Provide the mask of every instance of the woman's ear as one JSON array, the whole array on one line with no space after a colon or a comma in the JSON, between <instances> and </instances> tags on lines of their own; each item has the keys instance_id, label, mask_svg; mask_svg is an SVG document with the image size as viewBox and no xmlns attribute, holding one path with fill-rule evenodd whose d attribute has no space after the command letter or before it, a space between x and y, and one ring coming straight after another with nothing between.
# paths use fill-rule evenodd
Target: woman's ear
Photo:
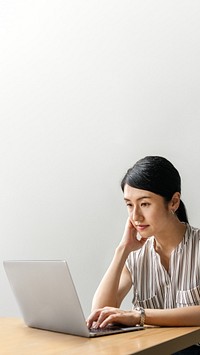
<instances>
[{"instance_id":1,"label":"woman's ear","mask_svg":"<svg viewBox=\"0 0 200 355\"><path fill-rule=\"evenodd\" d=\"M175 192L171 199L169 207L171 211L171 212L175 213L178 208L180 204L180 198L181 196L179 192Z\"/></svg>"}]
</instances>

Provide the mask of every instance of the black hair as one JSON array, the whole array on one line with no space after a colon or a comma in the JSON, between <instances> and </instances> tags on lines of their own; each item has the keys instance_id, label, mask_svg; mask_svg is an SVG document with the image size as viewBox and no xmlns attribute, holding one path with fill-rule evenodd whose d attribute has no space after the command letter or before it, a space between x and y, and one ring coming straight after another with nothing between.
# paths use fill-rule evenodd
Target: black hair
<instances>
[{"instance_id":1,"label":"black hair","mask_svg":"<svg viewBox=\"0 0 200 355\"><path fill-rule=\"evenodd\" d=\"M132 187L153 192L154 193L160 195L164 198L166 202L169 202L172 198L175 192L181 193L181 178L177 169L173 165L172 163L165 158L160 156L146 156L135 163L133 167L128 170L121 182L122 191L124 191L125 183ZM188 219L186 209L181 199L179 207L175 212L180 221L188 223Z\"/></svg>"}]
</instances>

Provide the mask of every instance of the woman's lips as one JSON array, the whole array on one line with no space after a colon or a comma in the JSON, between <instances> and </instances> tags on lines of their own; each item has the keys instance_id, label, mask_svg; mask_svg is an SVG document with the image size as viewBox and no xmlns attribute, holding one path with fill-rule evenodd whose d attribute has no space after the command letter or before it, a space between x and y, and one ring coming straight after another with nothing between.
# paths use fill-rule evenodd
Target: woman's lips
<instances>
[{"instance_id":1,"label":"woman's lips","mask_svg":"<svg viewBox=\"0 0 200 355\"><path fill-rule=\"evenodd\" d=\"M142 231L146 229L146 228L150 226L148 225L137 225L136 228L138 231Z\"/></svg>"}]
</instances>

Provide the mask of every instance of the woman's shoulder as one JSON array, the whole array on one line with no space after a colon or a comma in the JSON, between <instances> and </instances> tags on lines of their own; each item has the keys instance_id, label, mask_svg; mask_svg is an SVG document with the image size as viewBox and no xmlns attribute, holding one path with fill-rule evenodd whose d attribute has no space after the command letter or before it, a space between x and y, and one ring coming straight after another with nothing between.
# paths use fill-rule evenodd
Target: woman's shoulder
<instances>
[{"instance_id":1,"label":"woman's shoulder","mask_svg":"<svg viewBox=\"0 0 200 355\"><path fill-rule=\"evenodd\" d=\"M186 235L191 238L196 238L200 240L200 228L194 227L189 224L187 224Z\"/></svg>"}]
</instances>

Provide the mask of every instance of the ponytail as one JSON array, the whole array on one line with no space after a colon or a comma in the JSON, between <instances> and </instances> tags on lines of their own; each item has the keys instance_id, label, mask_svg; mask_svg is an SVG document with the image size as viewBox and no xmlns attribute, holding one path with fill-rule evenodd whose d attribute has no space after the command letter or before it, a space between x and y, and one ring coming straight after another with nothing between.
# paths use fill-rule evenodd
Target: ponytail
<instances>
[{"instance_id":1,"label":"ponytail","mask_svg":"<svg viewBox=\"0 0 200 355\"><path fill-rule=\"evenodd\" d=\"M184 203L183 204L182 200L180 200L180 204L178 209L175 211L177 212L175 212L178 218L181 222L189 223L187 215L187 213Z\"/></svg>"}]
</instances>

